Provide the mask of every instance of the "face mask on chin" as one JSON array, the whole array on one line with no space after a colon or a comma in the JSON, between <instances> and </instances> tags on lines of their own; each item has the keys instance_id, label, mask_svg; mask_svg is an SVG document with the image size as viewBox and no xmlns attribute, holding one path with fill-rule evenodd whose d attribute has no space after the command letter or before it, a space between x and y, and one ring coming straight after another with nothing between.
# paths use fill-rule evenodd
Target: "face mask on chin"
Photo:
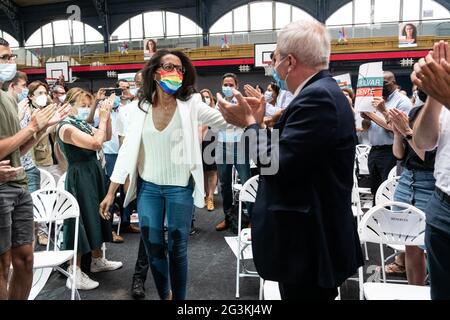
<instances>
[{"instance_id":1,"label":"face mask on chin","mask_svg":"<svg viewBox=\"0 0 450 320\"><path fill-rule=\"evenodd\" d=\"M59 103L64 103L64 102L66 98L66 94L63 95L58 97L58 100L61 102Z\"/></svg>"}]
</instances>

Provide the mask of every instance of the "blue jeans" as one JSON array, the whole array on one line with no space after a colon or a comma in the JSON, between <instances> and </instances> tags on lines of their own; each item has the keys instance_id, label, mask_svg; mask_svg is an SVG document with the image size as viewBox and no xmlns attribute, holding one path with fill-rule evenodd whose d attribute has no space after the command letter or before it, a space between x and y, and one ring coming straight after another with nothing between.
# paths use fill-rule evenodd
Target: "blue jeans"
<instances>
[{"instance_id":1,"label":"blue jeans","mask_svg":"<svg viewBox=\"0 0 450 320\"><path fill-rule=\"evenodd\" d=\"M432 196L426 208L426 213L427 223L425 233L425 242L427 249L427 254L430 276L431 299L438 300L443 299L450 300L450 223L450 203L443 199L435 192Z\"/></svg>"},{"instance_id":2,"label":"blue jeans","mask_svg":"<svg viewBox=\"0 0 450 320\"><path fill-rule=\"evenodd\" d=\"M232 190L232 169L234 165L238 173L242 185L251 177L250 162L246 155L242 155L239 148L243 146L238 143L227 143L219 142L216 148L216 159L223 202L223 210L226 217L229 213L232 206L233 197ZM228 157L230 161L226 161ZM250 208L248 208L248 209L250 213Z\"/></svg>"},{"instance_id":3,"label":"blue jeans","mask_svg":"<svg viewBox=\"0 0 450 320\"><path fill-rule=\"evenodd\" d=\"M193 179L191 178L187 187L171 186L162 186L147 182L139 178L137 188L137 204L142 238L149 258L149 263L158 293L161 299L167 299L171 288L173 300L184 300L186 296L187 270L188 271L187 248L193 209ZM164 242L164 218L167 217L168 237L168 243Z\"/></svg>"},{"instance_id":4,"label":"blue jeans","mask_svg":"<svg viewBox=\"0 0 450 320\"><path fill-rule=\"evenodd\" d=\"M40 189L40 179L41 181L40 173L39 169L36 167L35 167L25 170L28 180L28 191L31 193Z\"/></svg>"},{"instance_id":5,"label":"blue jeans","mask_svg":"<svg viewBox=\"0 0 450 320\"><path fill-rule=\"evenodd\" d=\"M130 205L124 208L123 209L123 204L125 197L125 191L123 187L124 186L120 186L120 192L121 196L120 199L116 199L117 205L119 209L121 216L121 228L129 226L130 222L130 218L132 211ZM118 154L105 154L105 158L106 162L105 168L107 181L107 189L109 186L110 180L109 180L113 173L115 164L117 160ZM115 210L112 205L109 211L112 216Z\"/></svg>"}]
</instances>

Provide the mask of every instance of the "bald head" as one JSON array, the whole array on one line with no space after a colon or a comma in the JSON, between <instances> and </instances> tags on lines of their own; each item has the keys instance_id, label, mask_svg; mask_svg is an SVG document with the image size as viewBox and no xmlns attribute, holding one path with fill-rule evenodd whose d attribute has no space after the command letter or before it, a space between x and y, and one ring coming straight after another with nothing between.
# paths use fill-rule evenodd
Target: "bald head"
<instances>
[{"instance_id":1,"label":"bald head","mask_svg":"<svg viewBox=\"0 0 450 320\"><path fill-rule=\"evenodd\" d=\"M391 81L396 82L395 75L390 71L384 71L384 79L388 81Z\"/></svg>"},{"instance_id":2,"label":"bald head","mask_svg":"<svg viewBox=\"0 0 450 320\"><path fill-rule=\"evenodd\" d=\"M397 85L396 81L395 76L391 71L384 71L383 93L383 96L385 99L397 89Z\"/></svg>"}]
</instances>

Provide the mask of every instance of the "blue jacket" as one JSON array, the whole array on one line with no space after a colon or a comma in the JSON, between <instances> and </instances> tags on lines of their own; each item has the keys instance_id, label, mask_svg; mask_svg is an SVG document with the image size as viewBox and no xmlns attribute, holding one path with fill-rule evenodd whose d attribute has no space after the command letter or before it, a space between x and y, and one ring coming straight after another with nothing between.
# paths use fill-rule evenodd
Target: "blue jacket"
<instances>
[{"instance_id":1,"label":"blue jacket","mask_svg":"<svg viewBox=\"0 0 450 320\"><path fill-rule=\"evenodd\" d=\"M351 207L356 138L354 115L346 98L328 71L322 71L311 78L286 109L274 128L279 131L278 154L270 141L274 135L267 130L258 130L257 124L247 128L247 133L257 133L258 143L250 143L250 151L255 163L262 167L260 159L255 157L256 152L267 151L270 155L269 160L279 162L278 172L270 175L261 175L255 204L251 216L253 256L258 273L265 279L288 283L311 285L326 288L334 288L339 286L363 264L361 247Z\"/></svg>"}]
</instances>

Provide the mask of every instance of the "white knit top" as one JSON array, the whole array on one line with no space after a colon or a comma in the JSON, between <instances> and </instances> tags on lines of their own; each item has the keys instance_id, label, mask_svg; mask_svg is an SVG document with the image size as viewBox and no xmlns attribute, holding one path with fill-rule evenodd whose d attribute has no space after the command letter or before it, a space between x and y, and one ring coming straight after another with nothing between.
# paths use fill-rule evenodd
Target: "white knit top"
<instances>
[{"instance_id":1,"label":"white knit top","mask_svg":"<svg viewBox=\"0 0 450 320\"><path fill-rule=\"evenodd\" d=\"M146 181L159 185L167 185L184 187L188 185L189 179L191 174L189 165L183 162L183 151L182 126L178 107L169 123L162 131L158 131L154 126L152 114L152 108L150 108L146 116L142 137L138 161L138 171L141 178Z\"/></svg>"}]
</instances>

